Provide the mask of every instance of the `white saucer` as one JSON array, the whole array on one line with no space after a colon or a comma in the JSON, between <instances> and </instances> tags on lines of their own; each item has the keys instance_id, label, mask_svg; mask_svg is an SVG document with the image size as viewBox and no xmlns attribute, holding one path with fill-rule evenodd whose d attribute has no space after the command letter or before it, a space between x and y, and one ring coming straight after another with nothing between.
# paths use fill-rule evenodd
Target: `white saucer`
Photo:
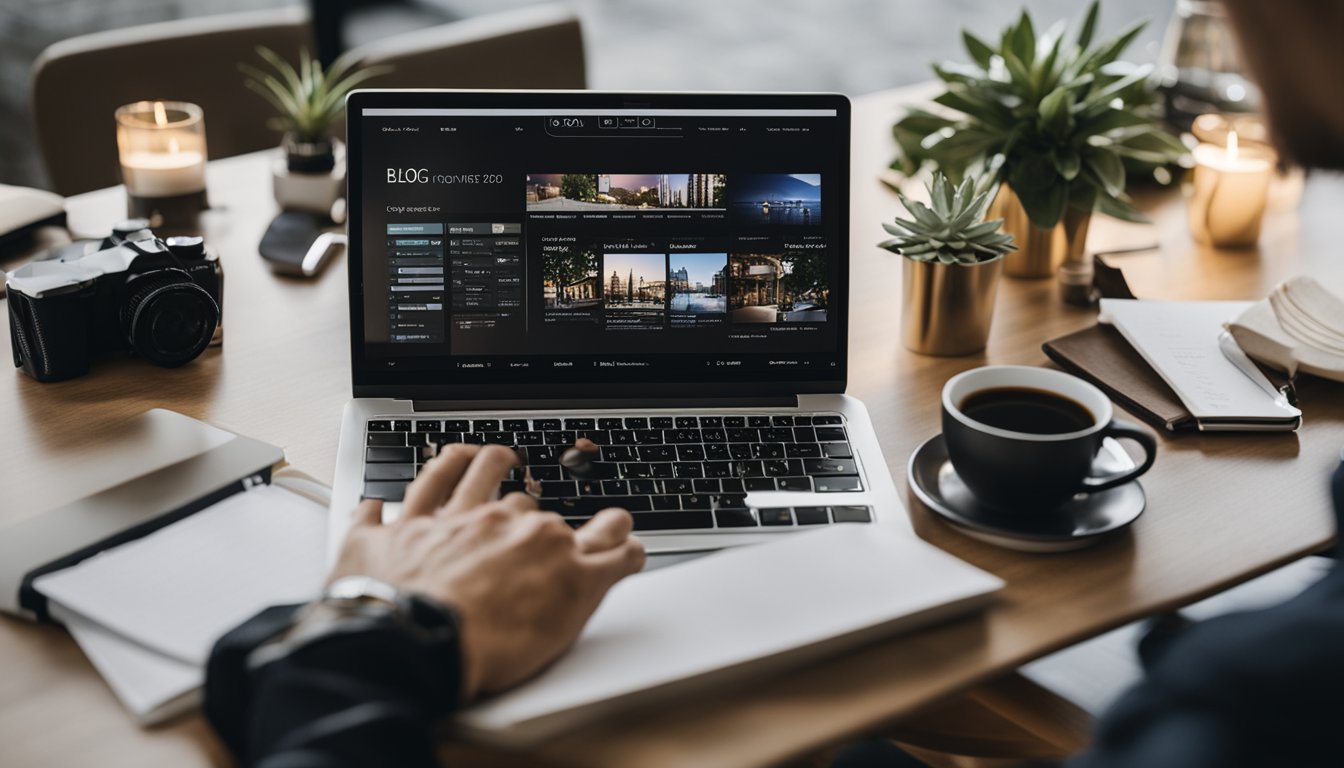
<instances>
[{"instance_id":1,"label":"white saucer","mask_svg":"<svg viewBox=\"0 0 1344 768\"><path fill-rule=\"evenodd\" d=\"M1103 492L1079 495L1054 510L1009 510L990 505L976 498L956 473L948 457L944 437L940 433L923 443L910 457L907 472L912 491L929 509L966 535L1002 547L1029 552L1059 552L1079 549L1098 542L1107 535L1131 525L1142 513L1146 505L1145 493L1137 480ZM1095 474L1101 475L1123 472L1135 464L1117 441L1106 438L1094 464Z\"/></svg>"}]
</instances>

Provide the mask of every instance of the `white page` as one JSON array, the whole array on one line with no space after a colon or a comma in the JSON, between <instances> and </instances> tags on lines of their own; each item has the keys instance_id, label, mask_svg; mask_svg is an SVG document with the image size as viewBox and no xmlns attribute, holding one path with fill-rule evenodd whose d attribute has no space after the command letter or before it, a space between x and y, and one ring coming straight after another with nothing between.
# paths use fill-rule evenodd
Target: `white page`
<instances>
[{"instance_id":1,"label":"white page","mask_svg":"<svg viewBox=\"0 0 1344 768\"><path fill-rule=\"evenodd\" d=\"M1280 405L1259 385L1227 358L1219 347L1219 338L1225 323L1231 322L1249 307L1253 302L1227 301L1167 301L1102 299L1100 321L1112 324L1168 384L1196 419L1285 419L1300 415L1296 409Z\"/></svg>"},{"instance_id":2,"label":"white page","mask_svg":"<svg viewBox=\"0 0 1344 768\"><path fill-rule=\"evenodd\" d=\"M52 617L63 624L88 658L120 700L142 724L151 724L177 713L196 701L204 676L203 668L153 651L113 632L55 603L48 603Z\"/></svg>"},{"instance_id":3,"label":"white page","mask_svg":"<svg viewBox=\"0 0 1344 768\"><path fill-rule=\"evenodd\" d=\"M191 664L203 666L217 637L269 605L310 600L319 593L325 573L326 509L296 494L268 485L235 494L207 509L144 537L107 551L67 569L40 577L34 585L38 592L86 618L151 649Z\"/></svg>"},{"instance_id":4,"label":"white page","mask_svg":"<svg viewBox=\"0 0 1344 768\"><path fill-rule=\"evenodd\" d=\"M779 541L717 553L697 560L633 576L615 585L569 653L535 680L518 689L459 713L458 723L478 732L501 731L549 715L564 712L880 627L907 616L990 593L1003 586L999 580L903 532L865 525L838 525L784 536Z\"/></svg>"}]
</instances>

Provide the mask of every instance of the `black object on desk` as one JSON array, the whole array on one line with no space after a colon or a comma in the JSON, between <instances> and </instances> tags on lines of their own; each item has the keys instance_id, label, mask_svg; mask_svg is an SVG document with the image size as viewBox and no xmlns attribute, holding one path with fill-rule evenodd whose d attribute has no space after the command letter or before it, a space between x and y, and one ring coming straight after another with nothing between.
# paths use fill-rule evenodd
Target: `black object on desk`
<instances>
[{"instance_id":1,"label":"black object on desk","mask_svg":"<svg viewBox=\"0 0 1344 768\"><path fill-rule=\"evenodd\" d=\"M335 248L344 245L345 237L336 233L324 232L323 228L331 223L328 219L312 213L299 211L284 211L276 217L266 231L259 246L260 254L276 273L307 277L311 277L318 273L328 260Z\"/></svg>"}]
</instances>

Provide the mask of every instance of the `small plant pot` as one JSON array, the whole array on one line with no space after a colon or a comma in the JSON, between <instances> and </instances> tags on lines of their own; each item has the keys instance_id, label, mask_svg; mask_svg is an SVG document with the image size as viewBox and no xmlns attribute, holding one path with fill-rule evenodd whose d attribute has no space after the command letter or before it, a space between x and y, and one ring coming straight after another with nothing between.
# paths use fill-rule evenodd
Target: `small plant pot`
<instances>
[{"instance_id":1,"label":"small plant pot","mask_svg":"<svg viewBox=\"0 0 1344 768\"><path fill-rule=\"evenodd\" d=\"M315 142L298 142L287 134L282 145L284 154L273 162L273 191L277 202L283 210L311 212L322 215L329 215L335 202L343 196L346 172L345 146L338 140Z\"/></svg>"},{"instance_id":2,"label":"small plant pot","mask_svg":"<svg viewBox=\"0 0 1344 768\"><path fill-rule=\"evenodd\" d=\"M955 356L971 354L983 350L988 342L999 280L1004 268L1004 258L970 265L923 262L903 257L902 339L905 346L916 353L939 356Z\"/></svg>"},{"instance_id":3,"label":"small plant pot","mask_svg":"<svg viewBox=\"0 0 1344 768\"><path fill-rule=\"evenodd\" d=\"M1044 229L1033 224L1011 186L1005 182L1001 186L986 215L986 219L1003 219L1002 231L1012 235L1019 250L1005 255L1004 273L1013 278L1041 279L1054 276L1065 262L1077 263L1082 261L1091 215L1071 208L1066 210L1064 218L1053 228Z\"/></svg>"}]
</instances>

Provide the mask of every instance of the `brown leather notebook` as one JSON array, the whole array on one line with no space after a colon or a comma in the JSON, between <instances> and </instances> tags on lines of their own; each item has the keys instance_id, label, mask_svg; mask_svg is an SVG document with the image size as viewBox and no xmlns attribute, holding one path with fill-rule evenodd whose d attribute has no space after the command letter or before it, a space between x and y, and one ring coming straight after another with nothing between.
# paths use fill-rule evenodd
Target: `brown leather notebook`
<instances>
[{"instance_id":1,"label":"brown leather notebook","mask_svg":"<svg viewBox=\"0 0 1344 768\"><path fill-rule=\"evenodd\" d=\"M1086 329L1048 341L1041 347L1046 355L1062 368L1091 382L1133 413L1153 425L1171 431L1196 430L1200 425L1172 390L1118 331L1110 326L1098 324ZM1259 366L1275 387L1286 394L1291 403L1296 401L1291 382L1283 373Z\"/></svg>"}]
</instances>

